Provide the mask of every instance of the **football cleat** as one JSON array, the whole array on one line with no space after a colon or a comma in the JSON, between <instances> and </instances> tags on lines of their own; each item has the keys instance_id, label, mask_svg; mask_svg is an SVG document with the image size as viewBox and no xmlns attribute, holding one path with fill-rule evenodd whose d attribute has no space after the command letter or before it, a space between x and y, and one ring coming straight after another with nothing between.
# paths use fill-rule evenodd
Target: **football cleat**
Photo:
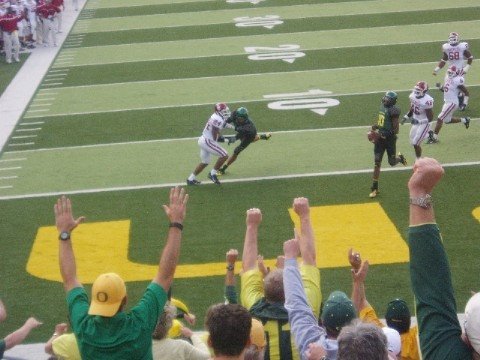
<instances>
[{"instance_id":1,"label":"football cleat","mask_svg":"<svg viewBox=\"0 0 480 360\"><path fill-rule=\"evenodd\" d=\"M428 144L432 144L437 143L439 142L438 138L436 138L433 131L431 129L428 134L428 138L426 143Z\"/></svg>"},{"instance_id":2,"label":"football cleat","mask_svg":"<svg viewBox=\"0 0 480 360\"><path fill-rule=\"evenodd\" d=\"M464 124L467 130L469 128L470 124L470 119L469 117L465 117L465 124Z\"/></svg>"},{"instance_id":3,"label":"football cleat","mask_svg":"<svg viewBox=\"0 0 480 360\"><path fill-rule=\"evenodd\" d=\"M378 193L379 195L379 190L377 189L373 189L371 193L369 195L370 198L373 198L377 197Z\"/></svg>"},{"instance_id":4,"label":"football cleat","mask_svg":"<svg viewBox=\"0 0 480 360\"><path fill-rule=\"evenodd\" d=\"M198 185L202 183L196 179L191 180L187 179L187 181L186 179L187 185Z\"/></svg>"},{"instance_id":5,"label":"football cleat","mask_svg":"<svg viewBox=\"0 0 480 360\"><path fill-rule=\"evenodd\" d=\"M270 133L267 133L260 135L260 139L265 140L269 140L271 138L272 134Z\"/></svg>"},{"instance_id":6,"label":"football cleat","mask_svg":"<svg viewBox=\"0 0 480 360\"><path fill-rule=\"evenodd\" d=\"M406 159L403 154L399 153L398 152L399 162L401 163L405 166L407 166L407 164L408 164Z\"/></svg>"},{"instance_id":7,"label":"football cleat","mask_svg":"<svg viewBox=\"0 0 480 360\"><path fill-rule=\"evenodd\" d=\"M218 185L221 185L220 181L218 180L217 175L213 175L209 173L208 176L209 179L214 183Z\"/></svg>"}]
</instances>

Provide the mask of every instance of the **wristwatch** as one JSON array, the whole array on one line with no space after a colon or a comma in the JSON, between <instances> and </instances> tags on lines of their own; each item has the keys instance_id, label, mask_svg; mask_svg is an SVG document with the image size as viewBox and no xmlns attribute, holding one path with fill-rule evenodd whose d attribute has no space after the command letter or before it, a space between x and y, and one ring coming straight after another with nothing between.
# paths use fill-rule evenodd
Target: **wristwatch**
<instances>
[{"instance_id":1,"label":"wristwatch","mask_svg":"<svg viewBox=\"0 0 480 360\"><path fill-rule=\"evenodd\" d=\"M433 201L432 202L432 198L430 194L427 194L423 197L410 198L410 204L419 206L423 208L428 209L431 205Z\"/></svg>"},{"instance_id":2,"label":"wristwatch","mask_svg":"<svg viewBox=\"0 0 480 360\"><path fill-rule=\"evenodd\" d=\"M59 235L59 240L66 241L70 239L70 233L66 231L62 231Z\"/></svg>"},{"instance_id":3,"label":"wristwatch","mask_svg":"<svg viewBox=\"0 0 480 360\"><path fill-rule=\"evenodd\" d=\"M226 267L227 270L229 271L233 271L234 269L234 265L232 264L228 264Z\"/></svg>"}]
</instances>

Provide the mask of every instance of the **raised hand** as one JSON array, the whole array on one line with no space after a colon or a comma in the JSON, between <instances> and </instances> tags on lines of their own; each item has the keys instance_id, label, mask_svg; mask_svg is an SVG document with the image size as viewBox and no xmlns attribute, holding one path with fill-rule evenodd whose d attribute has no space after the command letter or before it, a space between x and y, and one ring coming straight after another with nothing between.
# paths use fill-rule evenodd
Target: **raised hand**
<instances>
[{"instance_id":1,"label":"raised hand","mask_svg":"<svg viewBox=\"0 0 480 360\"><path fill-rule=\"evenodd\" d=\"M186 214L186 206L189 197L187 193L186 195L185 189L177 186L177 187L171 189L170 194L170 201L169 205L163 205L164 210L171 223L172 222L176 222L182 224L185 218Z\"/></svg>"},{"instance_id":2,"label":"raised hand","mask_svg":"<svg viewBox=\"0 0 480 360\"><path fill-rule=\"evenodd\" d=\"M82 216L76 219L74 219L72 211L72 207L70 199L65 196L60 197L54 207L55 218L57 230L60 232L71 232L81 223L86 219Z\"/></svg>"}]
</instances>

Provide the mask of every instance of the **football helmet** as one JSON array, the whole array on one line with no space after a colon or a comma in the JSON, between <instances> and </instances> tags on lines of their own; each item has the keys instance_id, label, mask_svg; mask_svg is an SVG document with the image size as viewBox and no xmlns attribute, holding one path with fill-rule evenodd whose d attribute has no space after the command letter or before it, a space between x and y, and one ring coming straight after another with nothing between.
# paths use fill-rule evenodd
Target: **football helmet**
<instances>
[{"instance_id":1,"label":"football helmet","mask_svg":"<svg viewBox=\"0 0 480 360\"><path fill-rule=\"evenodd\" d=\"M393 91L387 91L382 99L383 104L387 107L389 107L395 105L397 101L398 97L397 93Z\"/></svg>"},{"instance_id":2,"label":"football helmet","mask_svg":"<svg viewBox=\"0 0 480 360\"><path fill-rule=\"evenodd\" d=\"M455 65L451 65L447 70L447 74L449 78L453 78L459 75L459 70Z\"/></svg>"},{"instance_id":3,"label":"football helmet","mask_svg":"<svg viewBox=\"0 0 480 360\"><path fill-rule=\"evenodd\" d=\"M413 91L416 98L420 98L424 96L428 90L429 88L427 82L423 81L420 81L416 83L416 84Z\"/></svg>"},{"instance_id":4,"label":"football helmet","mask_svg":"<svg viewBox=\"0 0 480 360\"><path fill-rule=\"evenodd\" d=\"M449 44L453 46L458 44L459 40L459 36L458 33L454 32L451 32L449 35L448 40Z\"/></svg>"},{"instance_id":5,"label":"football helmet","mask_svg":"<svg viewBox=\"0 0 480 360\"><path fill-rule=\"evenodd\" d=\"M248 119L248 110L244 107L239 107L235 112L236 117L238 118L238 117L246 119Z\"/></svg>"},{"instance_id":6,"label":"football helmet","mask_svg":"<svg viewBox=\"0 0 480 360\"><path fill-rule=\"evenodd\" d=\"M230 118L231 113L230 109L228 107L225 103L216 103L214 107L216 113L222 117L225 121L229 116Z\"/></svg>"}]
</instances>

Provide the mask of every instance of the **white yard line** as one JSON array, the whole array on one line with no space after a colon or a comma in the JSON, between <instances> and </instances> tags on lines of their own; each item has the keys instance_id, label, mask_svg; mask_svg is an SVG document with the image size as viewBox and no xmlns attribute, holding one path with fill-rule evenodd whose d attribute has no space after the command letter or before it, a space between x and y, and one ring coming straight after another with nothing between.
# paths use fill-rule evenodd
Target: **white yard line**
<instances>
[{"instance_id":1,"label":"white yard line","mask_svg":"<svg viewBox=\"0 0 480 360\"><path fill-rule=\"evenodd\" d=\"M105 188L87 189L83 189L60 192L37 193L8 196L0 196L0 200L23 199L67 195L97 193L116 191L122 191L148 189L161 188L166 188L178 186L186 186L184 182L180 183L169 183L129 186ZM371 173L373 169L369 168L368 169L324 172L314 173L295 174L261 177L255 177L239 179L232 179L230 180L222 178L222 183L237 183L285 179L327 176L347 175L354 174ZM475 162L451 163L442 164L443 167L454 167L480 165L480 161ZM411 171L412 167L392 168L388 168L382 169L383 172L398 171ZM219 186L210 182L206 182L199 186L210 185Z\"/></svg>"}]
</instances>

